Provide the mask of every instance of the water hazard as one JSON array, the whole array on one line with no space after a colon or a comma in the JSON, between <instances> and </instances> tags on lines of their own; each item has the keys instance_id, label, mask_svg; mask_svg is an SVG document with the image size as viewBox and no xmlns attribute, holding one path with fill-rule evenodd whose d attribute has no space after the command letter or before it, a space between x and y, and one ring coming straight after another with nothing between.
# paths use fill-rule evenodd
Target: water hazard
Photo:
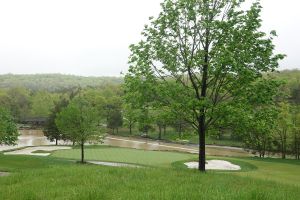
<instances>
[{"instance_id":1,"label":"water hazard","mask_svg":"<svg viewBox=\"0 0 300 200\"><path fill-rule=\"evenodd\" d=\"M169 143L154 141L153 140L141 139L123 137L115 136L107 136L104 141L104 145L108 145L113 146L130 148L148 150L176 151L190 153L194 153L194 154L198 153L198 149L197 145L185 145ZM29 146L38 146L51 145L55 145L55 143L48 140L44 135L42 130L20 130L20 135L16 146L10 146L0 145L0 151L18 148ZM228 156L249 156L249 153L239 148L225 147L211 146L207 145L207 155ZM70 144L70 142L59 141L59 145L66 145Z\"/></svg>"}]
</instances>

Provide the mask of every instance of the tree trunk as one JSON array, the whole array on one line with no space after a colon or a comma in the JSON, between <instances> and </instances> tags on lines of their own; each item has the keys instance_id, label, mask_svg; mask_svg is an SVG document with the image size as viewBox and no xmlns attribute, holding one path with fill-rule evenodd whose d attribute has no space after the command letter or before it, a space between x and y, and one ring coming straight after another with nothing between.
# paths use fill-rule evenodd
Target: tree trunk
<instances>
[{"instance_id":1,"label":"tree trunk","mask_svg":"<svg viewBox=\"0 0 300 200\"><path fill-rule=\"evenodd\" d=\"M200 117L198 130L199 138L199 161L198 170L205 172L205 140L205 117L204 115Z\"/></svg>"},{"instance_id":2,"label":"tree trunk","mask_svg":"<svg viewBox=\"0 0 300 200\"><path fill-rule=\"evenodd\" d=\"M195 89L197 98L201 101L204 101L207 95L207 89L208 85L207 84L208 78L209 58L209 38L210 32L209 28L206 28L205 38L204 59L202 78L201 85L201 94L199 98L199 93L198 88L192 78L191 72L189 70L189 75L191 79ZM201 172L205 172L205 160L206 162L205 153L205 145L206 123L205 125L206 117L205 115L206 109L204 106L200 109L200 115L198 119L198 124L199 144L199 164L198 168ZM209 9L209 4L208 7Z\"/></svg>"},{"instance_id":3,"label":"tree trunk","mask_svg":"<svg viewBox=\"0 0 300 200\"><path fill-rule=\"evenodd\" d=\"M165 136L166 134L166 125L163 126L163 132Z\"/></svg>"},{"instance_id":4,"label":"tree trunk","mask_svg":"<svg viewBox=\"0 0 300 200\"><path fill-rule=\"evenodd\" d=\"M56 141L55 145L57 146L58 144L58 139L57 138L55 139Z\"/></svg>"},{"instance_id":5,"label":"tree trunk","mask_svg":"<svg viewBox=\"0 0 300 200\"><path fill-rule=\"evenodd\" d=\"M162 131L162 127L161 126L157 126L159 127L159 134L158 139L161 140Z\"/></svg>"},{"instance_id":6,"label":"tree trunk","mask_svg":"<svg viewBox=\"0 0 300 200\"><path fill-rule=\"evenodd\" d=\"M132 134L132 124L130 123L129 128L129 132L131 136Z\"/></svg>"},{"instance_id":7,"label":"tree trunk","mask_svg":"<svg viewBox=\"0 0 300 200\"><path fill-rule=\"evenodd\" d=\"M297 159L300 160L300 142L298 140L297 145Z\"/></svg>"},{"instance_id":8,"label":"tree trunk","mask_svg":"<svg viewBox=\"0 0 300 200\"><path fill-rule=\"evenodd\" d=\"M285 159L286 157L286 153L284 141L282 144L282 159Z\"/></svg>"},{"instance_id":9,"label":"tree trunk","mask_svg":"<svg viewBox=\"0 0 300 200\"><path fill-rule=\"evenodd\" d=\"M298 156L297 153L297 136L295 133L294 138L294 148L295 148L294 150L295 156L296 161Z\"/></svg>"},{"instance_id":10,"label":"tree trunk","mask_svg":"<svg viewBox=\"0 0 300 200\"><path fill-rule=\"evenodd\" d=\"M284 129L283 134L284 134L282 138L282 143L281 146L282 144L281 150L282 148L282 159L285 159L286 157L286 139L285 135L286 133Z\"/></svg>"},{"instance_id":11,"label":"tree trunk","mask_svg":"<svg viewBox=\"0 0 300 200\"><path fill-rule=\"evenodd\" d=\"M180 121L179 128L179 138L182 138L182 123Z\"/></svg>"},{"instance_id":12,"label":"tree trunk","mask_svg":"<svg viewBox=\"0 0 300 200\"><path fill-rule=\"evenodd\" d=\"M84 163L84 140L82 140L81 143L81 163Z\"/></svg>"},{"instance_id":13,"label":"tree trunk","mask_svg":"<svg viewBox=\"0 0 300 200\"><path fill-rule=\"evenodd\" d=\"M298 141L297 150L297 159L300 160L300 143Z\"/></svg>"},{"instance_id":14,"label":"tree trunk","mask_svg":"<svg viewBox=\"0 0 300 200\"><path fill-rule=\"evenodd\" d=\"M263 158L265 158L266 150L266 144L267 142L265 137L265 140L263 144Z\"/></svg>"}]
</instances>

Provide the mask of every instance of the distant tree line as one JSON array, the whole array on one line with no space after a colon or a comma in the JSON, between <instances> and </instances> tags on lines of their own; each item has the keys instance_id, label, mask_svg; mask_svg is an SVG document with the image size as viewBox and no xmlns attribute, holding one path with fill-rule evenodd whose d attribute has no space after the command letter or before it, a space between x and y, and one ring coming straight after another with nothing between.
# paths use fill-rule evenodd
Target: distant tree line
<instances>
[{"instance_id":1,"label":"distant tree line","mask_svg":"<svg viewBox=\"0 0 300 200\"><path fill-rule=\"evenodd\" d=\"M69 75L55 74L44 74L22 75L6 74L4 75L0 75L0 88L4 89L24 87L29 90L34 92L37 91L61 92L69 90L72 88L79 87L83 88L88 87L105 87L105 85L118 85L123 83L123 78L117 77L89 77Z\"/></svg>"},{"instance_id":2,"label":"distant tree line","mask_svg":"<svg viewBox=\"0 0 300 200\"><path fill-rule=\"evenodd\" d=\"M192 126L179 114L172 112L170 107L164 106L157 108L150 103L140 104L140 98L149 98L148 93L126 93L126 86L121 84L107 84L97 87L76 87L66 90L53 92L39 88L35 91L25 87L19 87L0 89L0 106L1 122L0 137L1 143L12 144L16 141L18 135L16 124L25 118L38 117L47 117L47 122L43 128L46 136L52 141L67 140L71 141L75 144L93 140L99 136L98 131L101 137L105 133L129 136L135 136L150 137L156 139L166 139L166 134L171 135L172 141L187 141L197 136ZM261 81L252 86L260 89L245 91L241 96L248 102L241 106L237 104L230 105L212 127L208 131L208 137L221 141L229 135L232 140L241 142L245 148L262 157L268 156L279 152L283 158L293 155L296 159L300 159L300 71L284 71L283 72L269 74L274 81L269 87L263 89ZM97 121L92 121L87 117L83 123L91 123L89 132L92 136L87 136L85 132L80 133L74 138L62 127L67 127L68 122L61 120L73 112L75 117L78 113L74 107L82 104L87 106L81 109ZM274 100L272 105L268 103L270 97ZM63 111L71 105L71 111ZM260 91L254 93L251 91Z\"/></svg>"}]
</instances>

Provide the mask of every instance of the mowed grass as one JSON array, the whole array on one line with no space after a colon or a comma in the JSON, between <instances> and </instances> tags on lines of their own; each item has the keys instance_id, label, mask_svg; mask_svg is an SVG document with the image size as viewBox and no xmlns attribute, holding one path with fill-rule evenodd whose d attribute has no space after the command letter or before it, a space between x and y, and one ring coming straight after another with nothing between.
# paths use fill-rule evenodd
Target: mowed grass
<instances>
[{"instance_id":1,"label":"mowed grass","mask_svg":"<svg viewBox=\"0 0 300 200\"><path fill-rule=\"evenodd\" d=\"M248 177L241 177L237 175L239 173L218 173L210 172L203 174L193 170L186 170L175 168L166 168L162 167L144 168L137 169L131 168L119 168L89 165L82 165L64 161L53 157L48 158L28 156L5 156L0 154L0 171L5 169L13 173L7 177L0 177L0 199L17 200L29 199L32 200L41 199L45 200L50 199L78 199L82 200L89 199L128 199L132 200L139 199L170 199L174 200L181 199L206 199L245 200L259 199L263 200L274 199L286 200L300 199L300 187L283 184L277 182L265 181Z\"/></svg>"},{"instance_id":2,"label":"mowed grass","mask_svg":"<svg viewBox=\"0 0 300 200\"><path fill-rule=\"evenodd\" d=\"M119 162L137 164L142 165L164 167L170 167L172 163L177 161L194 159L198 156L192 154L172 152L152 151L138 150L134 149L113 147L105 146L90 146L85 149L85 159L92 161L102 161ZM78 147L74 149L56 151L51 155L52 157L79 160L81 155L81 151Z\"/></svg>"}]
</instances>

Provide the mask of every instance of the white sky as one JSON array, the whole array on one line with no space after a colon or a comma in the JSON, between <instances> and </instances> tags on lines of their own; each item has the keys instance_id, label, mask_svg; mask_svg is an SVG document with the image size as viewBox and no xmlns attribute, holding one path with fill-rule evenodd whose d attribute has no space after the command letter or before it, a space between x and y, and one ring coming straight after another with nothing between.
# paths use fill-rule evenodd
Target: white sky
<instances>
[{"instance_id":1,"label":"white sky","mask_svg":"<svg viewBox=\"0 0 300 200\"><path fill-rule=\"evenodd\" d=\"M121 71L126 72L129 53L128 46L140 40L140 33L147 22L149 16L157 16L160 10L160 0L0 0L0 74L11 73L21 74L42 73L59 73L89 76L119 76ZM281 64L281 69L294 68L300 68L300 57L298 53L300 45L300 15L298 11L300 7L300 0L260 0L264 8L262 15L264 30L269 31L275 29L279 36L275 41L277 51L289 55Z\"/></svg>"}]
</instances>

